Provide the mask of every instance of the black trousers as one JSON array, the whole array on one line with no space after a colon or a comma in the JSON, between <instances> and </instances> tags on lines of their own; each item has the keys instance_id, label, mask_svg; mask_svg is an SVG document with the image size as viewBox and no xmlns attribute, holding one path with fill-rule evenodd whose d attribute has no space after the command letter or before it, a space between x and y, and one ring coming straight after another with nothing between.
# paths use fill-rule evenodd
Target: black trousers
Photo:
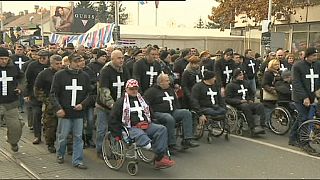
<instances>
[{"instance_id":1,"label":"black trousers","mask_svg":"<svg viewBox=\"0 0 320 180\"><path fill-rule=\"evenodd\" d=\"M259 115L260 117L260 125L263 125L265 122L265 115L264 108L263 104L259 103L244 103L236 107L240 110L245 114L249 128L251 129L255 127L256 126L255 124L253 115Z\"/></svg>"}]
</instances>

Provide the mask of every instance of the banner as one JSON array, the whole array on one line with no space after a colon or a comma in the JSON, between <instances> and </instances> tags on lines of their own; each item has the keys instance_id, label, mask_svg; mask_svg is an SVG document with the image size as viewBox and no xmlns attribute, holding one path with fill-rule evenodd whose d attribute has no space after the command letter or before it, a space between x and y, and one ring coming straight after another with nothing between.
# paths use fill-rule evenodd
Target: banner
<instances>
[{"instance_id":1,"label":"banner","mask_svg":"<svg viewBox=\"0 0 320 180\"><path fill-rule=\"evenodd\" d=\"M70 7L55 6L51 6L50 9L50 13L51 17L50 26L51 32L71 32L74 16L73 18L73 7L69 6Z\"/></svg>"},{"instance_id":2,"label":"banner","mask_svg":"<svg viewBox=\"0 0 320 180\"><path fill-rule=\"evenodd\" d=\"M64 46L68 43L72 43L77 46L82 45L86 47L97 48L104 47L109 43L113 41L112 32L113 32L114 24L106 24L105 26L99 29L86 33L79 35L64 35L52 33L49 38L51 44L52 43L59 44L60 46Z\"/></svg>"},{"instance_id":3,"label":"banner","mask_svg":"<svg viewBox=\"0 0 320 180\"><path fill-rule=\"evenodd\" d=\"M84 33L94 26L95 24L96 13L95 11L91 9L79 8L75 8L74 11L74 18L72 26L72 32L80 33Z\"/></svg>"}]
</instances>

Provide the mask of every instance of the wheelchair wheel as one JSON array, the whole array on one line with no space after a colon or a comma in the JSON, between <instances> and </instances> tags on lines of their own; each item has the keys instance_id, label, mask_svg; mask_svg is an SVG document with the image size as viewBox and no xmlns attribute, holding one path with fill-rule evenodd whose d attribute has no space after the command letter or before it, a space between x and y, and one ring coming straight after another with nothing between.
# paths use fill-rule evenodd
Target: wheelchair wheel
<instances>
[{"instance_id":1,"label":"wheelchair wheel","mask_svg":"<svg viewBox=\"0 0 320 180\"><path fill-rule=\"evenodd\" d=\"M194 139L196 140L200 139L203 135L204 131L204 126L199 125L199 117L197 113L193 111L190 112L192 113L193 125Z\"/></svg>"},{"instance_id":2,"label":"wheelchair wheel","mask_svg":"<svg viewBox=\"0 0 320 180\"><path fill-rule=\"evenodd\" d=\"M138 166L137 162L133 161L129 161L131 162L128 162L127 167L127 172L130 174L128 175L135 176L138 172Z\"/></svg>"},{"instance_id":3,"label":"wheelchair wheel","mask_svg":"<svg viewBox=\"0 0 320 180\"><path fill-rule=\"evenodd\" d=\"M303 149L309 154L311 155L315 155L319 156L320 152L320 121L318 120L308 120L303 123L302 123L298 129L298 135L299 139L298 140L301 147Z\"/></svg>"},{"instance_id":4,"label":"wheelchair wheel","mask_svg":"<svg viewBox=\"0 0 320 180\"><path fill-rule=\"evenodd\" d=\"M211 122L209 122L208 129L210 134L215 137L219 137L220 136L224 133L226 124L225 121L226 120L211 120Z\"/></svg>"},{"instance_id":5,"label":"wheelchair wheel","mask_svg":"<svg viewBox=\"0 0 320 180\"><path fill-rule=\"evenodd\" d=\"M283 107L279 106L279 107L274 108L271 113L271 118L269 124L270 129L276 134L280 135L284 135L285 134L289 131L291 124L291 116L287 109L286 109Z\"/></svg>"},{"instance_id":6,"label":"wheelchair wheel","mask_svg":"<svg viewBox=\"0 0 320 180\"><path fill-rule=\"evenodd\" d=\"M243 131L249 129L243 126L245 125L243 124L247 123L246 120L246 118L244 114L242 113L241 112L238 116L237 120L235 124L236 124L235 127L235 131L236 135L242 136L243 135Z\"/></svg>"},{"instance_id":7,"label":"wheelchair wheel","mask_svg":"<svg viewBox=\"0 0 320 180\"><path fill-rule=\"evenodd\" d=\"M229 132L232 133L236 133L237 127L237 122L236 124L238 117L237 118L237 113L236 109L229 105L225 106L227 107L227 114L226 112L227 123L229 127Z\"/></svg>"},{"instance_id":8,"label":"wheelchair wheel","mask_svg":"<svg viewBox=\"0 0 320 180\"><path fill-rule=\"evenodd\" d=\"M121 168L122 167L125 160L126 153L124 145L122 141L116 141L112 136L110 132L107 132L103 141L102 148L102 154L105 162L108 167L112 169L117 170Z\"/></svg>"},{"instance_id":9,"label":"wheelchair wheel","mask_svg":"<svg viewBox=\"0 0 320 180\"><path fill-rule=\"evenodd\" d=\"M142 148L138 148L137 151L137 153L141 160L146 163L152 163L155 157L155 153L151 150L149 150Z\"/></svg>"}]
</instances>

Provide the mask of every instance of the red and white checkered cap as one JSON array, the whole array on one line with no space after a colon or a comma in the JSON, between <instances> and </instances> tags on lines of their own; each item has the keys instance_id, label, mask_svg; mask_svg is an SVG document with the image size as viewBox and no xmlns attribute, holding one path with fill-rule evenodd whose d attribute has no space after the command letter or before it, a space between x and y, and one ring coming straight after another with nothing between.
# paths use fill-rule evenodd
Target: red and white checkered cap
<instances>
[{"instance_id":1,"label":"red and white checkered cap","mask_svg":"<svg viewBox=\"0 0 320 180\"><path fill-rule=\"evenodd\" d=\"M126 88L135 87L139 87L139 84L137 80L133 79L129 79L126 84Z\"/></svg>"}]
</instances>

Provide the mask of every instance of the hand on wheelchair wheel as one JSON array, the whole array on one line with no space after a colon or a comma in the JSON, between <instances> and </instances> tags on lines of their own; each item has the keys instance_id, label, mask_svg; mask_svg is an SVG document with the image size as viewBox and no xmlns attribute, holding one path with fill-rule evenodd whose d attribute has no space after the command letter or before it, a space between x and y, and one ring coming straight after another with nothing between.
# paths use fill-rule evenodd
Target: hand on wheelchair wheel
<instances>
[{"instance_id":1,"label":"hand on wheelchair wheel","mask_svg":"<svg viewBox=\"0 0 320 180\"><path fill-rule=\"evenodd\" d=\"M206 124L208 120L207 119L203 114L201 117L200 115L198 122L199 122L198 125L202 126Z\"/></svg>"}]
</instances>

